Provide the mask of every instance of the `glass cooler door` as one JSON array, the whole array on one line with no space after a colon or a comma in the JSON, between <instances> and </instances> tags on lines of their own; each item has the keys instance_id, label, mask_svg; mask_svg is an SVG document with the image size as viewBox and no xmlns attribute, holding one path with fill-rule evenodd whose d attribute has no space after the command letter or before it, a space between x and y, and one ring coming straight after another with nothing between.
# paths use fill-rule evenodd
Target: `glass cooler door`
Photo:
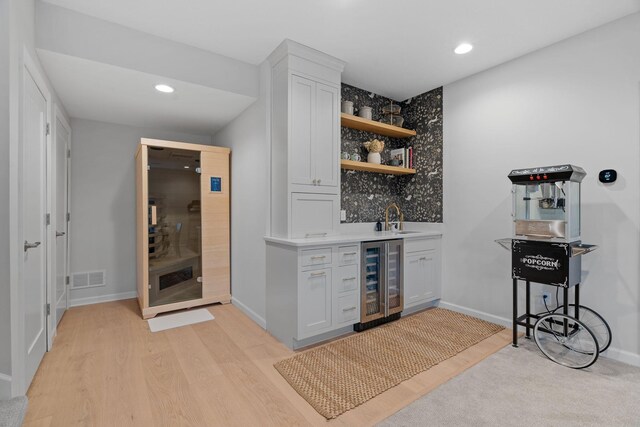
<instances>
[{"instance_id":1,"label":"glass cooler door","mask_svg":"<svg viewBox=\"0 0 640 427\"><path fill-rule=\"evenodd\" d=\"M365 243L362 247L362 283L361 322L367 322L385 316L385 288L384 284L385 272L384 268L385 250L385 242L375 242L373 243Z\"/></svg>"}]
</instances>

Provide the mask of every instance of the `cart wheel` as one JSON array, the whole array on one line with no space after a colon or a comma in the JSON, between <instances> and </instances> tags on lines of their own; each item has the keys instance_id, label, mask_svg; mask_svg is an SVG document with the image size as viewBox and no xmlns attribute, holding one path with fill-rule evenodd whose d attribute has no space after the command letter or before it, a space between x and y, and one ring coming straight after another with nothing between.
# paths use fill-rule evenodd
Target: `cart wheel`
<instances>
[{"instance_id":1,"label":"cart wheel","mask_svg":"<svg viewBox=\"0 0 640 427\"><path fill-rule=\"evenodd\" d=\"M605 352L611 343L612 337L611 329L605 319L594 310L580 304L577 318L588 327L597 339L600 353ZM576 317L575 304L569 304L570 308L569 313ZM556 312L562 309L561 305L552 312Z\"/></svg>"},{"instance_id":2,"label":"cart wheel","mask_svg":"<svg viewBox=\"0 0 640 427\"><path fill-rule=\"evenodd\" d=\"M533 333L535 341L540 350L551 360L561 365L576 369L581 369L590 366L597 360L599 353L598 342L593 332L581 321L570 316L559 313L551 313L540 317L535 324Z\"/></svg>"}]
</instances>

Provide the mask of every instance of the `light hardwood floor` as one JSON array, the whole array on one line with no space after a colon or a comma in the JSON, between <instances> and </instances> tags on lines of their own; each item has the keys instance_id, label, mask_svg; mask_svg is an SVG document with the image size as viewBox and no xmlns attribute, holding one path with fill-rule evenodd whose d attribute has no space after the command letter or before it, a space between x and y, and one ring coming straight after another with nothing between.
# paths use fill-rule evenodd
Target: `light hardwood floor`
<instances>
[{"instance_id":1,"label":"light hardwood floor","mask_svg":"<svg viewBox=\"0 0 640 427\"><path fill-rule=\"evenodd\" d=\"M510 330L505 330L387 391L333 420L328 422L294 391L273 367L275 362L294 354L232 305L215 305L207 307L216 318L212 321L155 333L150 333L146 321L141 320L136 300L127 300L70 309L63 317L51 352L47 353L28 392L29 406L24 426L277 426L308 425L367 426L382 420L503 347L510 342Z\"/></svg>"}]
</instances>

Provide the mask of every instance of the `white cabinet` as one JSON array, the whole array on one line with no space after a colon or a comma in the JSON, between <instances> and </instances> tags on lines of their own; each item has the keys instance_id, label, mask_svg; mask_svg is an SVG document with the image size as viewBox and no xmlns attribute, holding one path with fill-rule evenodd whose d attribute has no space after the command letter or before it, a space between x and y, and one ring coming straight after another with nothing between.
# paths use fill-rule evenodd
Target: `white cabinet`
<instances>
[{"instance_id":1,"label":"white cabinet","mask_svg":"<svg viewBox=\"0 0 640 427\"><path fill-rule=\"evenodd\" d=\"M339 181L340 136L340 120L339 111L340 97L338 88L317 82L316 87L316 100L315 121L316 125L312 149L312 158L315 169L315 184L323 189L323 191L330 189L332 193L338 193Z\"/></svg>"},{"instance_id":2,"label":"white cabinet","mask_svg":"<svg viewBox=\"0 0 640 427\"><path fill-rule=\"evenodd\" d=\"M440 238L431 238L425 239L406 240L405 245L404 272L404 307L408 308L441 298L441 263Z\"/></svg>"},{"instance_id":3,"label":"white cabinet","mask_svg":"<svg viewBox=\"0 0 640 427\"><path fill-rule=\"evenodd\" d=\"M286 39L269 57L271 68L271 180L270 184L271 234L277 237L303 237L307 234L315 234L321 232L336 233L339 215L340 131L340 98L341 74L345 63L329 56ZM336 196L331 200L318 200L314 203L308 198L301 205L300 194ZM329 218L332 225L319 223L326 217L318 212L326 213L328 209L332 210ZM296 214L309 209L318 213L312 218ZM304 229L311 224L315 225L309 229Z\"/></svg>"},{"instance_id":4,"label":"white cabinet","mask_svg":"<svg viewBox=\"0 0 640 427\"><path fill-rule=\"evenodd\" d=\"M332 267L319 269L301 272L299 286L298 314L299 329L298 336L300 339L309 337L330 328L332 323Z\"/></svg>"},{"instance_id":5,"label":"white cabinet","mask_svg":"<svg viewBox=\"0 0 640 427\"><path fill-rule=\"evenodd\" d=\"M338 229L339 223L339 196L335 195L308 193L292 193L291 198L291 215L290 236L294 238L333 234Z\"/></svg>"},{"instance_id":6,"label":"white cabinet","mask_svg":"<svg viewBox=\"0 0 640 427\"><path fill-rule=\"evenodd\" d=\"M312 186L312 188L296 187L296 191L316 191L318 186L324 191L336 193L339 180L339 92L337 88L295 75L291 75L291 81L290 162L291 166L290 183L299 186Z\"/></svg>"},{"instance_id":7,"label":"white cabinet","mask_svg":"<svg viewBox=\"0 0 640 427\"><path fill-rule=\"evenodd\" d=\"M352 325L360 321L360 272L359 245L340 246L336 245L299 248L275 244L267 244L267 293L266 298L267 330L290 348L299 348L318 340L318 336L332 333L337 334L343 333Z\"/></svg>"}]
</instances>

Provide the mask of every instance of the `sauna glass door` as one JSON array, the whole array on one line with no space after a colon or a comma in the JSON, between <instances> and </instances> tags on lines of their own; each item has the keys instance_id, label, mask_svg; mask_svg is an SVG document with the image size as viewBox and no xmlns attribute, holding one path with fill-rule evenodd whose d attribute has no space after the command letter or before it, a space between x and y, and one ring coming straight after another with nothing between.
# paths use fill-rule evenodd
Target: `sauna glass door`
<instances>
[{"instance_id":1,"label":"sauna glass door","mask_svg":"<svg viewBox=\"0 0 640 427\"><path fill-rule=\"evenodd\" d=\"M200 152L170 148L150 146L148 150L148 247L149 269L149 306L158 306L202 298L202 273Z\"/></svg>"},{"instance_id":2,"label":"sauna glass door","mask_svg":"<svg viewBox=\"0 0 640 427\"><path fill-rule=\"evenodd\" d=\"M365 243L362 247L362 289L361 322L366 322L385 316L385 310L385 246L384 242L377 242L373 243Z\"/></svg>"}]
</instances>

